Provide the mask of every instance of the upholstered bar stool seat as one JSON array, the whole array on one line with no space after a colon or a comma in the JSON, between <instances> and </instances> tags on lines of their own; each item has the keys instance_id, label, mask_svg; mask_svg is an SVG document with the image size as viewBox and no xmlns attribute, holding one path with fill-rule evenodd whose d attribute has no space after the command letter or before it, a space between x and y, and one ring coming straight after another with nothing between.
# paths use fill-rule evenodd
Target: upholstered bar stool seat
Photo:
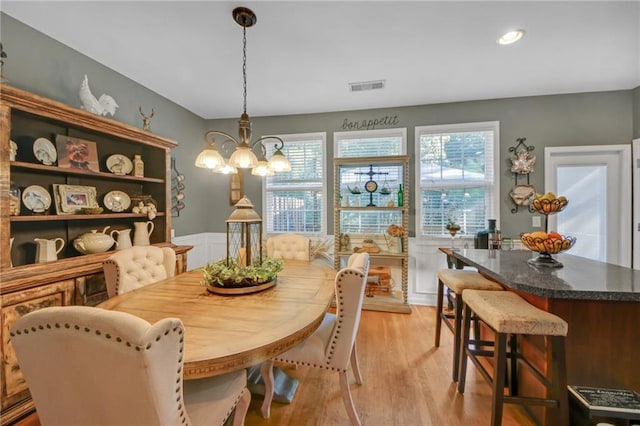
<instances>
[{"instance_id":1,"label":"upholstered bar stool seat","mask_svg":"<svg viewBox=\"0 0 640 426\"><path fill-rule=\"evenodd\" d=\"M458 379L458 373L461 343L462 327L461 329L462 315L462 303L458 303L464 289L490 290L502 290L501 285L484 277L476 271L443 268L437 271L438 283L435 340L435 346L439 348L440 342L441 327L442 321L451 330L454 335L454 352L453 359L452 378L455 383ZM444 286L454 293L454 298L447 294L447 298L453 305L453 313L443 310Z\"/></svg>"},{"instance_id":2,"label":"upholstered bar stool seat","mask_svg":"<svg viewBox=\"0 0 640 426\"><path fill-rule=\"evenodd\" d=\"M528 405L538 405L558 409L555 414L557 418L546 424L568 425L569 417L566 371L565 340L568 330L568 323L555 315L534 306L513 292L507 291L498 292L494 291L465 289L461 295L464 306L463 349L460 360L460 377L458 383L458 392L464 393L467 358L471 359L482 375L492 386L492 425L500 425L502 420L502 409L504 402ZM518 351L517 337L523 335L538 335L547 337L550 364L547 368L551 375L541 371L524 358ZM493 378L477 358L480 356L487 356L487 351L482 349L483 341L470 340L470 324L472 315L486 324L496 335L493 353ZM516 365L526 367L549 391L548 397L526 397L518 395ZM505 373L507 369L507 354L511 359L511 382L511 395L504 395ZM507 348L508 337L512 337L510 349Z\"/></svg>"},{"instance_id":3,"label":"upholstered bar stool seat","mask_svg":"<svg viewBox=\"0 0 640 426\"><path fill-rule=\"evenodd\" d=\"M568 329L568 323L555 315L535 307L513 292L506 291L497 293L486 291L464 291L463 296L464 301L476 315L494 330L500 333L537 335L551 335L566 336Z\"/></svg>"}]
</instances>

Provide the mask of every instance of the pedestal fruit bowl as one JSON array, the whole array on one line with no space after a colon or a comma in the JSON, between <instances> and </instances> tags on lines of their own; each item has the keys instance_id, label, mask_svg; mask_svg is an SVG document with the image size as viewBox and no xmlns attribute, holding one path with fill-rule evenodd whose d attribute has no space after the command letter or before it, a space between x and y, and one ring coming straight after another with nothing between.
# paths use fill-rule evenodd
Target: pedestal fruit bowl
<instances>
[{"instance_id":1,"label":"pedestal fruit bowl","mask_svg":"<svg viewBox=\"0 0 640 426\"><path fill-rule=\"evenodd\" d=\"M528 261L528 263L534 266L538 266L556 268L563 267L562 263L550 256L569 249L574 245L576 238L571 236L564 236L556 232L548 232L548 216L560 212L567 206L568 202L567 198L563 196L556 197L554 193L549 192L543 195L536 193L531 203L531 205L534 211L543 215L545 220L544 225L546 231L540 231L529 233L522 233L521 240L524 245L531 250L540 253L537 257Z\"/></svg>"},{"instance_id":2,"label":"pedestal fruit bowl","mask_svg":"<svg viewBox=\"0 0 640 426\"><path fill-rule=\"evenodd\" d=\"M529 263L535 266L562 267L561 263L554 259L551 255L570 249L576 241L575 237L567 236L563 236L556 232L552 232L548 233L543 231L539 231L531 233L526 233L522 234L521 239L522 243L529 249L539 253L539 257L529 260Z\"/></svg>"}]
</instances>

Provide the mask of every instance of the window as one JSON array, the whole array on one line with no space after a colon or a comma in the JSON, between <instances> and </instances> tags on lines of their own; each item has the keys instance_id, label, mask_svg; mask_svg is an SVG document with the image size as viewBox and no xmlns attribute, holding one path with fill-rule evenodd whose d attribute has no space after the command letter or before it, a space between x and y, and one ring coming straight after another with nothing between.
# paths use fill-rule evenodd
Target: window
<instances>
[{"instance_id":1,"label":"window","mask_svg":"<svg viewBox=\"0 0 640 426\"><path fill-rule=\"evenodd\" d=\"M363 157L380 156L403 155L406 153L406 128L401 128L397 129L388 129L360 131L334 132L334 150L336 158L353 157Z\"/></svg>"},{"instance_id":2,"label":"window","mask_svg":"<svg viewBox=\"0 0 640 426\"><path fill-rule=\"evenodd\" d=\"M360 131L334 132L334 150L336 158L355 157L372 157L406 155L406 128ZM376 210L363 212L341 211L341 223L342 231L351 234L360 234L365 233L382 234L390 223L401 224L401 212ZM370 169L367 164L360 167L346 168L342 169L340 196L344 198L343 202L350 206L367 206L369 195L362 186L369 179L366 173ZM397 190L402 182L404 169L400 166L392 165L374 167L376 172L381 174L372 177L379 185L380 190L373 195L373 201L377 206L385 205L390 201L397 201Z\"/></svg>"},{"instance_id":3,"label":"window","mask_svg":"<svg viewBox=\"0 0 640 426\"><path fill-rule=\"evenodd\" d=\"M278 233L293 232L303 234L324 234L326 230L325 220L326 204L326 194L324 190L325 178L325 159L326 133L308 133L307 134L279 135L285 142L282 151L290 162L293 169L289 172L277 173L273 176L266 177L264 182L263 205L263 217L266 233ZM268 159L273 154L274 150L273 144L267 143L266 146Z\"/></svg>"},{"instance_id":4,"label":"window","mask_svg":"<svg viewBox=\"0 0 640 426\"><path fill-rule=\"evenodd\" d=\"M499 177L496 171L499 151L499 122L484 122L448 125L416 127L416 176L420 177L416 190L417 198L416 233L418 237L449 235L445 227L448 221L453 220L460 225L462 235L474 235L479 231L487 228L487 219L499 219Z\"/></svg>"}]
</instances>

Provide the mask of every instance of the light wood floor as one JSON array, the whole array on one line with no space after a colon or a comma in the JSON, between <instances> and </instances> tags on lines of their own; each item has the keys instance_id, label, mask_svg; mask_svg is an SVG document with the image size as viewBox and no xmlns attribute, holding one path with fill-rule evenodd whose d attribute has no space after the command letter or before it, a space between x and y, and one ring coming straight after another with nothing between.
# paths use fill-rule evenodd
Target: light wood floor
<instances>
[{"instance_id":1,"label":"light wood floor","mask_svg":"<svg viewBox=\"0 0 640 426\"><path fill-rule=\"evenodd\" d=\"M459 395L451 378L452 334L444 326L439 349L433 346L435 323L435 307L413 306L413 311L410 315L404 314L363 311L357 342L363 385L356 385L351 375L351 387L353 399L363 424L371 426L465 426L490 424L490 387L469 362L465 395ZM304 425L331 426L350 425L341 397L337 373L312 368L281 366L289 375L300 379L300 384L292 404L272 403L270 419L263 419L260 414L261 396L253 397L245 425L296 426ZM503 426L527 426L535 424L519 406L505 404Z\"/></svg>"},{"instance_id":2,"label":"light wood floor","mask_svg":"<svg viewBox=\"0 0 640 426\"><path fill-rule=\"evenodd\" d=\"M440 349L433 346L435 307L413 306L413 314L404 314L364 311L357 340L363 385L356 385L351 375L353 399L363 424L370 426L458 426L489 425L490 407L490 387L475 370L473 364L469 364L466 389L464 396L457 393L455 385L451 380L452 334L443 326ZM263 419L260 414L261 396L253 397L245 425L286 426L350 426L341 398L337 373L312 368L281 366L290 375L301 380L292 404L272 403L270 419ZM535 424L519 406L505 404L503 426L530 426ZM37 416L32 416L20 426L38 426Z\"/></svg>"}]
</instances>

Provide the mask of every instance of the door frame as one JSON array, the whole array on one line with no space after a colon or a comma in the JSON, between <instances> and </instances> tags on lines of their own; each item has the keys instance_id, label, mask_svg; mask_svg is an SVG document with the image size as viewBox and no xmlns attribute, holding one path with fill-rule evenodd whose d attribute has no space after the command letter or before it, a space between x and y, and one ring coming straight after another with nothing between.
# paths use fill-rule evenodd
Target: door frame
<instances>
[{"instance_id":1,"label":"door frame","mask_svg":"<svg viewBox=\"0 0 640 426\"><path fill-rule=\"evenodd\" d=\"M617 154L621 160L621 164L627 164L627 171L623 170L620 176L621 203L617 216L607 220L616 220L620 225L620 234L618 240L618 250L620 254L618 261L619 265L630 267L632 262L632 199L631 201L632 187L631 167L632 159L631 144L625 145L622 144L618 145L603 145L581 146L551 147L544 148L545 158L545 164L544 168L545 178L545 192L552 192L556 189L550 186L556 183L555 174L555 170L550 167L551 163L551 157L560 154L573 154L577 155L582 154L595 155L599 152L610 154L613 153ZM623 194L629 194L626 198Z\"/></svg>"},{"instance_id":2,"label":"door frame","mask_svg":"<svg viewBox=\"0 0 640 426\"><path fill-rule=\"evenodd\" d=\"M632 162L633 176L633 221L632 225L633 239L633 269L640 269L640 138L632 140L633 158Z\"/></svg>"}]
</instances>

